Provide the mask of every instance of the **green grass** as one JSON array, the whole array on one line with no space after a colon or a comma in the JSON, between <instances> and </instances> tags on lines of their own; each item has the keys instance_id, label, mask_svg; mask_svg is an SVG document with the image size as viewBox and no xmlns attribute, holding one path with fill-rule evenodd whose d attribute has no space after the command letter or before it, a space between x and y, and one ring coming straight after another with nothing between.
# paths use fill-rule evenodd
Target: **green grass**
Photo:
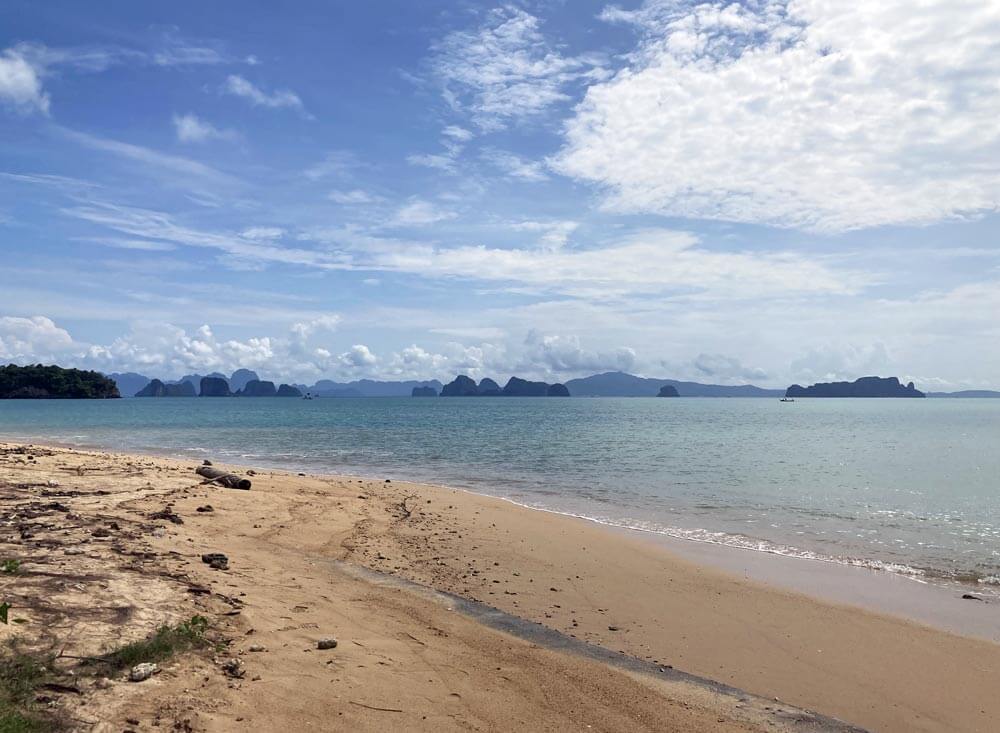
<instances>
[{"instance_id":1,"label":"green grass","mask_svg":"<svg viewBox=\"0 0 1000 733\"><path fill-rule=\"evenodd\" d=\"M208 627L208 620L201 616L194 616L189 620L173 626L163 625L154 634L147 639L126 644L115 649L104 655L96 662L105 673L113 673L144 662L161 662L179 653L206 645L205 633Z\"/></svg>"},{"instance_id":2,"label":"green grass","mask_svg":"<svg viewBox=\"0 0 1000 733\"><path fill-rule=\"evenodd\" d=\"M49 660L21 653L12 647L0 655L0 733L45 733L59 729L53 716L37 709L34 700L37 688L53 676Z\"/></svg>"},{"instance_id":3,"label":"green grass","mask_svg":"<svg viewBox=\"0 0 1000 733\"><path fill-rule=\"evenodd\" d=\"M56 682L61 678L52 665L53 658L22 653L15 646L11 645L0 651L0 733L52 733L63 729L56 711L40 708L35 701L39 688L48 682ZM100 657L89 659L85 664L96 674L113 674L143 662L161 662L179 653L202 647L208 643L205 637L209 621L201 616L194 616L189 620L173 626L165 625L159 628L147 639L123 645Z\"/></svg>"},{"instance_id":4,"label":"green grass","mask_svg":"<svg viewBox=\"0 0 1000 733\"><path fill-rule=\"evenodd\" d=\"M0 563L0 573L7 574L18 574L20 570L21 562L15 559L8 559Z\"/></svg>"}]
</instances>

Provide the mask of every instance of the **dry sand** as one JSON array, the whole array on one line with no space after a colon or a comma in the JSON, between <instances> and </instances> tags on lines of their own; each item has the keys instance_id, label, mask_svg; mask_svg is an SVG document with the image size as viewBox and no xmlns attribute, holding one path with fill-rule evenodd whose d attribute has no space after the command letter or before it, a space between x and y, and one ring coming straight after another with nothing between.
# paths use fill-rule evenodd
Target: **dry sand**
<instances>
[{"instance_id":1,"label":"dry sand","mask_svg":"<svg viewBox=\"0 0 1000 733\"><path fill-rule=\"evenodd\" d=\"M157 625L204 614L228 648L176 658L147 683L80 684L84 695L67 695L58 704L85 730L580 730L735 731L832 729L791 707L810 709L879 731L996 731L1000 723L1000 646L771 588L680 560L656 544L579 520L528 510L503 501L432 486L257 471L250 493L202 485L187 461L0 444L0 558L22 559L24 573L0 578L0 594L27 623L0 626L0 640L16 635L26 644L49 644L74 657L98 653L121 641L144 637ZM471 599L624 655L657 663L646 673L499 631L463 613L464 603L383 580L405 578ZM748 691L760 697L733 694L674 675L672 667ZM232 681L219 672L219 663L235 655L244 661L247 677ZM202 552L228 554L230 569L215 572L199 561ZM168 504L184 524L148 517ZM315 642L326 635L340 639L336 650L318 651Z\"/></svg>"}]
</instances>

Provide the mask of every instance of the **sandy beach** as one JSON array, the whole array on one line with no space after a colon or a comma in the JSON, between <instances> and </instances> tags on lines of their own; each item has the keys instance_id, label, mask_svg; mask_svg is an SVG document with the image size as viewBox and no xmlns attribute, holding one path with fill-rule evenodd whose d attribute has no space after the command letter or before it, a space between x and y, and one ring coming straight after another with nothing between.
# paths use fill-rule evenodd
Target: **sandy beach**
<instances>
[{"instance_id":1,"label":"sandy beach","mask_svg":"<svg viewBox=\"0 0 1000 733\"><path fill-rule=\"evenodd\" d=\"M689 562L646 538L460 491L380 479L299 475L256 469L249 493L204 484L190 461L0 443L0 559L18 559L20 573L0 576L0 593L19 622L0 626L0 640L60 650L64 666L198 613L209 619L216 648L174 657L152 679L139 683L79 679L78 690L54 701L79 730L675 730L682 731L833 730L845 727L800 711L809 710L876 731L992 731L1000 720L1000 646L895 617L798 594ZM433 589L468 600L524 620L523 627L560 632L566 648L477 617L462 603ZM572 646L583 641L632 662L616 664ZM200 558L210 551L228 555L228 570L211 570ZM245 677L227 677L218 670L230 658L242 659ZM337 637L337 649L317 650L318 638ZM680 671L749 693L688 679Z\"/></svg>"}]
</instances>

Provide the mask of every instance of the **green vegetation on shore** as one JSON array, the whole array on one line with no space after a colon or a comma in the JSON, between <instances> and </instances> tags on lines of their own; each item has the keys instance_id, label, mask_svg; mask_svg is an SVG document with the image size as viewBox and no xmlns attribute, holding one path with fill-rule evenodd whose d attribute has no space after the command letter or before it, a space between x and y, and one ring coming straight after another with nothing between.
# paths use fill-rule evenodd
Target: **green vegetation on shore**
<instances>
[{"instance_id":1,"label":"green vegetation on shore","mask_svg":"<svg viewBox=\"0 0 1000 733\"><path fill-rule=\"evenodd\" d=\"M50 733L66 728L58 709L44 706L38 703L39 692L49 687L58 688L61 684L75 686L75 682L67 682L67 673L59 671L55 666L56 657L38 653L26 653L12 643L0 651L0 733ZM101 656L85 658L77 671L99 676L110 676L144 662L162 662L179 654L206 646L208 642L205 636L210 622L204 617L195 615L189 620L173 626L163 625L146 639L121 645Z\"/></svg>"},{"instance_id":2,"label":"green vegetation on shore","mask_svg":"<svg viewBox=\"0 0 1000 733\"><path fill-rule=\"evenodd\" d=\"M6 366L0 366L0 399L17 399L62 398L87 399L114 398L121 397L114 381L97 372L42 365L19 366L11 364Z\"/></svg>"},{"instance_id":3,"label":"green vegetation on shore","mask_svg":"<svg viewBox=\"0 0 1000 733\"><path fill-rule=\"evenodd\" d=\"M98 658L88 661L100 671L109 674L147 662L161 662L178 654L204 646L207 642L205 635L208 628L208 621L205 617L196 615L189 620L173 626L165 625L160 627L147 639L125 644Z\"/></svg>"},{"instance_id":4,"label":"green vegetation on shore","mask_svg":"<svg viewBox=\"0 0 1000 733\"><path fill-rule=\"evenodd\" d=\"M36 692L55 675L51 667L51 660L23 653L12 646L0 653L0 733L41 733L60 729L60 725L52 713L41 708L36 702Z\"/></svg>"}]
</instances>

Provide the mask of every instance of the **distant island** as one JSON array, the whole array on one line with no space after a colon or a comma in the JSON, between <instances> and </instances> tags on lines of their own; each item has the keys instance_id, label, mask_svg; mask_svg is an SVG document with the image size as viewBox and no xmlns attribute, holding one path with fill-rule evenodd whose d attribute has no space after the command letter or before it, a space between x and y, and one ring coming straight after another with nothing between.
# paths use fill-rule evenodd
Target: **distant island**
<instances>
[{"instance_id":1,"label":"distant island","mask_svg":"<svg viewBox=\"0 0 1000 733\"><path fill-rule=\"evenodd\" d=\"M264 380L253 370L239 368L229 376L216 372L204 375L188 374L177 380L154 379L132 372L107 374L115 381L122 396L151 397L192 397L202 394L201 381L205 376L214 380L209 393L224 395L223 382L231 395L297 397L307 393L312 397L355 398L370 397L499 396L524 392L539 396L549 394L549 385L553 390L553 395L566 396L563 391L575 397L658 397L663 387L672 387L679 397L746 397L777 398L788 394L786 389L765 388L750 384L721 385L662 378L643 377L619 371L602 373L569 380L559 386L547 384L543 393L537 385L546 384L516 378L515 384L502 387L493 379L485 378L477 382L464 374L451 382L448 387L436 379L387 381L363 379L347 382L319 379L313 385L271 382L276 385L276 394L271 394ZM977 389L949 393L929 392L924 396L938 398L1000 398L1000 391ZM794 384L791 389L808 389ZM895 396L917 396L909 393ZM663 396L671 396L668 389Z\"/></svg>"},{"instance_id":2,"label":"distant island","mask_svg":"<svg viewBox=\"0 0 1000 733\"><path fill-rule=\"evenodd\" d=\"M121 396L115 382L109 378L97 372L63 368L56 366L35 365L21 366L11 364L0 368L0 399L94 399L117 398Z\"/></svg>"},{"instance_id":3,"label":"distant island","mask_svg":"<svg viewBox=\"0 0 1000 733\"><path fill-rule=\"evenodd\" d=\"M135 397L145 398L174 397L226 397L230 396L243 397L303 397L302 391L294 386L285 384L275 387L274 382L258 379L256 374L248 370L238 370L233 375L240 386L233 391L234 383L222 375L215 374L199 378L197 390L192 380L196 375L190 375L177 382L165 383L158 379L153 379L135 393ZM129 379L139 375L129 375Z\"/></svg>"},{"instance_id":4,"label":"distant island","mask_svg":"<svg viewBox=\"0 0 1000 733\"><path fill-rule=\"evenodd\" d=\"M153 379L142 389L135 393L135 397L193 397L197 394L194 386L188 382L183 382L170 384L166 384L158 379Z\"/></svg>"},{"instance_id":5,"label":"distant island","mask_svg":"<svg viewBox=\"0 0 1000 733\"><path fill-rule=\"evenodd\" d=\"M675 388L681 397L781 397L785 390L761 388L753 385L719 385L660 378L645 378L619 371L597 374L587 377L569 380L564 384L575 397L656 397L663 386L669 385Z\"/></svg>"},{"instance_id":6,"label":"distant island","mask_svg":"<svg viewBox=\"0 0 1000 733\"><path fill-rule=\"evenodd\" d=\"M672 385L663 385L658 392L657 397L679 397L678 389Z\"/></svg>"},{"instance_id":7,"label":"distant island","mask_svg":"<svg viewBox=\"0 0 1000 733\"><path fill-rule=\"evenodd\" d=\"M474 380L466 375L459 375L451 382L443 386L440 395L444 397L487 397L508 396L531 397L569 397L570 393L566 386L558 383L550 384L543 382L525 380L517 377L511 377L501 390L498 383L486 377L477 384ZM413 396L426 396L413 394Z\"/></svg>"},{"instance_id":8,"label":"distant island","mask_svg":"<svg viewBox=\"0 0 1000 733\"><path fill-rule=\"evenodd\" d=\"M904 387L896 377L883 378L873 376L860 378L852 382L817 383L808 387L793 385L788 388L785 396L790 398L805 397L838 398L921 398L926 397L924 393L915 389L912 381Z\"/></svg>"}]
</instances>

